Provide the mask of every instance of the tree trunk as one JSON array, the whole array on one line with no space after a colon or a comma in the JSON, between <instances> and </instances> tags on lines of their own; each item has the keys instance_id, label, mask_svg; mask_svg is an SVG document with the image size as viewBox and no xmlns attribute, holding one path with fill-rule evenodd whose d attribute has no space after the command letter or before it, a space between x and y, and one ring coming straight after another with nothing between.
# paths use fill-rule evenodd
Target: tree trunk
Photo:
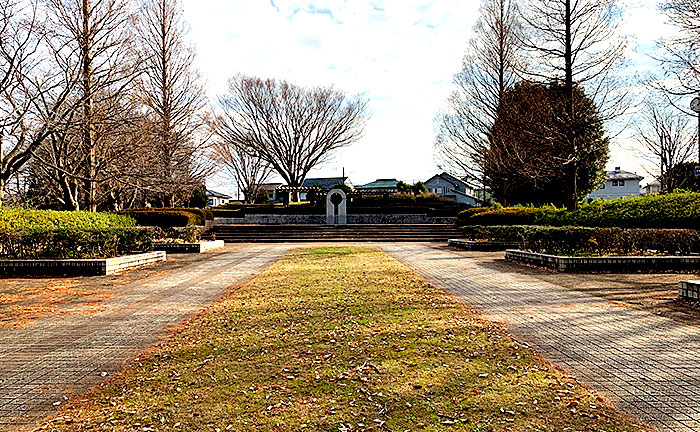
<instances>
[{"instance_id":1,"label":"tree trunk","mask_svg":"<svg viewBox=\"0 0 700 432\"><path fill-rule=\"evenodd\" d=\"M570 148L572 161L570 163L570 172L567 199L567 210L574 211L578 208L578 188L577 184L578 162L578 153L575 141L575 135L573 130L574 122L574 99L573 64L572 33L571 10L571 0L566 0L565 5L565 45L564 49L565 71L565 79L564 86L567 112L565 117L567 130L566 135L566 145Z\"/></svg>"},{"instance_id":2,"label":"tree trunk","mask_svg":"<svg viewBox=\"0 0 700 432\"><path fill-rule=\"evenodd\" d=\"M97 210L96 194L97 196L96 171L95 130L94 119L94 101L92 75L92 40L90 22L90 14L91 4L90 0L82 0L83 25L82 32L82 68L83 104L83 145L87 152L86 209L92 212Z\"/></svg>"}]
</instances>

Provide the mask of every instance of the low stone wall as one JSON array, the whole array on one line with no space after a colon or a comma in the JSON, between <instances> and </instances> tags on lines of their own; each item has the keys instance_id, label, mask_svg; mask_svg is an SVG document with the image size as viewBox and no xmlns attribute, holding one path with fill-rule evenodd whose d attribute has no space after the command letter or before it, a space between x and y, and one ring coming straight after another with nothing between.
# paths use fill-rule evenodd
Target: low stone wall
<instances>
[{"instance_id":1,"label":"low stone wall","mask_svg":"<svg viewBox=\"0 0 700 432\"><path fill-rule=\"evenodd\" d=\"M504 251L512 248L521 247L520 243L514 242L486 241L481 241L458 239L448 239L448 246L460 249L472 251Z\"/></svg>"},{"instance_id":2,"label":"low stone wall","mask_svg":"<svg viewBox=\"0 0 700 432\"><path fill-rule=\"evenodd\" d=\"M212 250L219 249L224 247L224 240L214 240L212 241L205 241L197 243L154 243L154 250L161 251L165 251L169 253L201 253Z\"/></svg>"},{"instance_id":3,"label":"low stone wall","mask_svg":"<svg viewBox=\"0 0 700 432\"><path fill-rule=\"evenodd\" d=\"M691 280L689 281L680 281L678 285L679 285L679 298L683 300L689 300L700 301L700 280Z\"/></svg>"},{"instance_id":4,"label":"low stone wall","mask_svg":"<svg viewBox=\"0 0 700 432\"><path fill-rule=\"evenodd\" d=\"M123 271L167 260L165 251L155 251L146 253L130 255L120 257L101 259L47 259L25 260L0 260L0 276L86 276L109 275Z\"/></svg>"},{"instance_id":5,"label":"low stone wall","mask_svg":"<svg viewBox=\"0 0 700 432\"><path fill-rule=\"evenodd\" d=\"M663 272L697 270L700 266L700 256L620 256L598 257L578 257L553 255L508 249L506 253L506 260L549 268L562 272L606 272L610 273L639 272Z\"/></svg>"},{"instance_id":6,"label":"low stone wall","mask_svg":"<svg viewBox=\"0 0 700 432\"><path fill-rule=\"evenodd\" d=\"M428 216L424 214L347 214L347 220L348 224L455 224L456 217L438 217ZM268 214L248 214L243 218L215 218L215 225L231 225L244 224L271 225L326 224L325 215L290 215Z\"/></svg>"}]
</instances>

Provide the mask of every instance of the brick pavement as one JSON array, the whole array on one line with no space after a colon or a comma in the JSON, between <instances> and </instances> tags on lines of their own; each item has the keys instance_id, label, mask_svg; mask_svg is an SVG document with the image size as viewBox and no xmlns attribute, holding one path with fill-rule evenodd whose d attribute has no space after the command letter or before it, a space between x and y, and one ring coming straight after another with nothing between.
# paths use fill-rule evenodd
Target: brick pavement
<instances>
[{"instance_id":1,"label":"brick pavement","mask_svg":"<svg viewBox=\"0 0 700 432\"><path fill-rule=\"evenodd\" d=\"M601 298L546 282L525 274L495 268L479 259L479 253L450 250L439 245L419 244L387 245L383 249L436 285L477 308L487 319L507 325L508 331L521 341L525 342L552 362L564 368L614 403L620 409L663 431L700 431L700 328L681 323L640 310L621 307Z\"/></svg>"},{"instance_id":2,"label":"brick pavement","mask_svg":"<svg viewBox=\"0 0 700 432\"><path fill-rule=\"evenodd\" d=\"M151 276L122 288L119 293L106 302L106 310L88 315L63 315L37 320L33 325L19 328L0 328L0 431L30 430L43 418L54 413L57 407L71 395L82 392L116 374L124 363L143 349L158 342L166 334L165 330L210 303L222 294L227 287L247 280L277 260L294 246L288 245L252 245L235 251L212 252L169 273Z\"/></svg>"}]
</instances>

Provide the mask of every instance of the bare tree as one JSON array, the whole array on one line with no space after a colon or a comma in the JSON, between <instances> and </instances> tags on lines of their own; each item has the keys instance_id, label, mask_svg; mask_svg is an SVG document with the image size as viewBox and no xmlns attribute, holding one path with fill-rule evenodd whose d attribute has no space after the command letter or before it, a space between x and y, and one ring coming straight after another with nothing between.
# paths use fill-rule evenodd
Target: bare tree
<instances>
[{"instance_id":1,"label":"bare tree","mask_svg":"<svg viewBox=\"0 0 700 432\"><path fill-rule=\"evenodd\" d=\"M139 189L143 190L140 179L144 170L150 163L146 138L150 129L150 124L143 114L138 113L139 106L126 99L101 97L102 102L94 107L94 118L97 124L110 126L98 128L96 136L100 143L95 152L97 167L100 176L95 199L97 208L115 210L121 209L125 202L131 202ZM86 191L85 185L88 178L84 176L86 164L86 157L82 143L82 129L79 122L71 122L70 117L64 126L55 130L48 139L33 152L35 161L30 164L31 187L30 191L33 199L41 201L43 206L75 210L81 209ZM73 110L73 116L81 116L81 110ZM100 133L106 130L107 134Z\"/></svg>"},{"instance_id":2,"label":"bare tree","mask_svg":"<svg viewBox=\"0 0 700 432\"><path fill-rule=\"evenodd\" d=\"M203 111L206 101L205 93L193 64L195 56L194 50L184 41L188 30L183 19L180 0L142 0L143 12L139 27L145 70L139 85L142 100L153 120L153 130L150 138L152 142L151 180L154 188L160 191L164 206L173 206L178 199L186 199L188 194L203 181L210 168L202 154L209 140L203 133L204 120Z\"/></svg>"},{"instance_id":3,"label":"bare tree","mask_svg":"<svg viewBox=\"0 0 700 432\"><path fill-rule=\"evenodd\" d=\"M229 81L229 94L218 98L222 113L219 123L219 129L232 142L245 144L250 151L269 163L280 176L292 187L298 187L302 185L306 176L311 169L326 161L334 150L352 144L362 136L365 124L367 102L359 95L348 98L342 91L329 87L305 88L283 81L237 75Z\"/></svg>"},{"instance_id":4,"label":"bare tree","mask_svg":"<svg viewBox=\"0 0 700 432\"><path fill-rule=\"evenodd\" d=\"M688 161L692 158L695 147L696 137L689 117L671 107L662 105L657 101L647 101L644 105L643 122L637 129L637 139L644 148L646 157L652 162L658 171L662 192L669 192L676 188L675 179L671 172L678 164Z\"/></svg>"},{"instance_id":5,"label":"bare tree","mask_svg":"<svg viewBox=\"0 0 700 432\"><path fill-rule=\"evenodd\" d=\"M659 62L664 74L664 78L671 79L672 83L657 83L667 94L671 96L670 100L675 103L677 96L684 96L700 94L700 9L696 0L667 0L660 4L661 10L668 16L670 20L679 30L679 34L675 37L665 39L660 42L663 52ZM686 112L690 113L687 109L687 104L677 104L677 106Z\"/></svg>"},{"instance_id":6,"label":"bare tree","mask_svg":"<svg viewBox=\"0 0 700 432\"><path fill-rule=\"evenodd\" d=\"M506 90L514 85L518 78L518 71L523 69L524 61L521 44L522 36L522 28L518 6L514 0L484 0L481 6L479 18L473 29L475 36L470 40L462 62L462 70L455 75L454 82L457 88L448 99L449 111L437 117L436 158L440 167L459 176L464 176L478 183L482 183L483 167L487 164L484 158L490 146L490 130L496 118L496 112Z\"/></svg>"},{"instance_id":7,"label":"bare tree","mask_svg":"<svg viewBox=\"0 0 700 432\"><path fill-rule=\"evenodd\" d=\"M106 146L105 142L113 138L112 132L121 126L113 120L119 117L100 111L120 104L113 101L124 98L132 88L132 84L137 75L138 60L134 55L132 34L134 17L127 0L45 0L49 10L49 38L56 67L77 78L79 86L75 94L80 103L80 112L73 118L80 130L81 138L80 143L84 157L84 167L80 177L84 183L84 200L86 209L92 211L97 209L99 184L110 179L102 170L109 164L104 158L110 153L102 150Z\"/></svg>"},{"instance_id":8,"label":"bare tree","mask_svg":"<svg viewBox=\"0 0 700 432\"><path fill-rule=\"evenodd\" d=\"M535 66L530 66L526 72L532 78L549 82L556 81L561 82L569 102L563 115L566 121L572 125L566 137L562 140L561 145L568 149L561 163L566 164L568 173L566 185L568 194L567 207L571 210L577 207L580 193L577 181L580 161L589 156L581 153L584 146L578 145L575 124L579 122L574 100L575 88L579 85L594 100L604 120L610 120L623 113L626 107L626 93L620 90L621 86L615 72L625 59L626 40L620 36L617 27L619 12L616 0L532 0L524 16L528 29L523 40L524 46L531 54Z\"/></svg>"},{"instance_id":9,"label":"bare tree","mask_svg":"<svg viewBox=\"0 0 700 432\"><path fill-rule=\"evenodd\" d=\"M34 2L6 1L0 3L0 203L2 203L6 182L18 173L31 158L34 150L49 137L55 128L65 120L66 108L72 88L71 75L66 76L47 67L42 60L42 32L39 24L38 5ZM65 85L59 86L62 77Z\"/></svg>"},{"instance_id":10,"label":"bare tree","mask_svg":"<svg viewBox=\"0 0 700 432\"><path fill-rule=\"evenodd\" d=\"M246 145L238 142L228 137L226 128L220 128L214 127L219 137L212 146L213 156L213 160L223 167L231 179L233 179L237 186L239 191L243 192L246 203L253 203L260 192L261 184L267 181L271 173L272 168L270 164L250 151Z\"/></svg>"}]
</instances>

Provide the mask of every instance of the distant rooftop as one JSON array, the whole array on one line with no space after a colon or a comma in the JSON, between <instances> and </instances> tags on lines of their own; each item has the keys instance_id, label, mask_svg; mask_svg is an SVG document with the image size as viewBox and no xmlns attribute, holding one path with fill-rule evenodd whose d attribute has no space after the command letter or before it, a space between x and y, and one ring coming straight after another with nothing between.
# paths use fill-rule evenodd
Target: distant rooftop
<instances>
[{"instance_id":1,"label":"distant rooftop","mask_svg":"<svg viewBox=\"0 0 700 432\"><path fill-rule=\"evenodd\" d=\"M435 175L426 181L426 183L433 179L437 177L441 178L450 183L455 187L459 184L460 184L468 188L472 187L468 182L463 179L458 178L446 172L443 172L440 174Z\"/></svg>"},{"instance_id":2,"label":"distant rooftop","mask_svg":"<svg viewBox=\"0 0 700 432\"><path fill-rule=\"evenodd\" d=\"M607 171L607 180L642 180L644 177L632 172L628 172L620 169L620 167L615 167L614 171Z\"/></svg>"},{"instance_id":3,"label":"distant rooftop","mask_svg":"<svg viewBox=\"0 0 700 432\"><path fill-rule=\"evenodd\" d=\"M282 186L282 183L262 183L257 186L262 190L273 191L277 189Z\"/></svg>"},{"instance_id":4,"label":"distant rooftop","mask_svg":"<svg viewBox=\"0 0 700 432\"><path fill-rule=\"evenodd\" d=\"M221 198L228 199L232 198L232 197L225 194L210 190L206 190L207 194L208 197Z\"/></svg>"},{"instance_id":5,"label":"distant rooftop","mask_svg":"<svg viewBox=\"0 0 700 432\"><path fill-rule=\"evenodd\" d=\"M304 181L302 187L309 188L316 186L319 186L325 189L330 190L334 186L340 183L347 183L348 177L340 177L318 178L309 178Z\"/></svg>"},{"instance_id":6,"label":"distant rooftop","mask_svg":"<svg viewBox=\"0 0 700 432\"><path fill-rule=\"evenodd\" d=\"M356 186L357 189L383 189L396 188L397 186L398 180L394 178L390 179L378 179L373 182L365 184L366 185Z\"/></svg>"}]
</instances>

